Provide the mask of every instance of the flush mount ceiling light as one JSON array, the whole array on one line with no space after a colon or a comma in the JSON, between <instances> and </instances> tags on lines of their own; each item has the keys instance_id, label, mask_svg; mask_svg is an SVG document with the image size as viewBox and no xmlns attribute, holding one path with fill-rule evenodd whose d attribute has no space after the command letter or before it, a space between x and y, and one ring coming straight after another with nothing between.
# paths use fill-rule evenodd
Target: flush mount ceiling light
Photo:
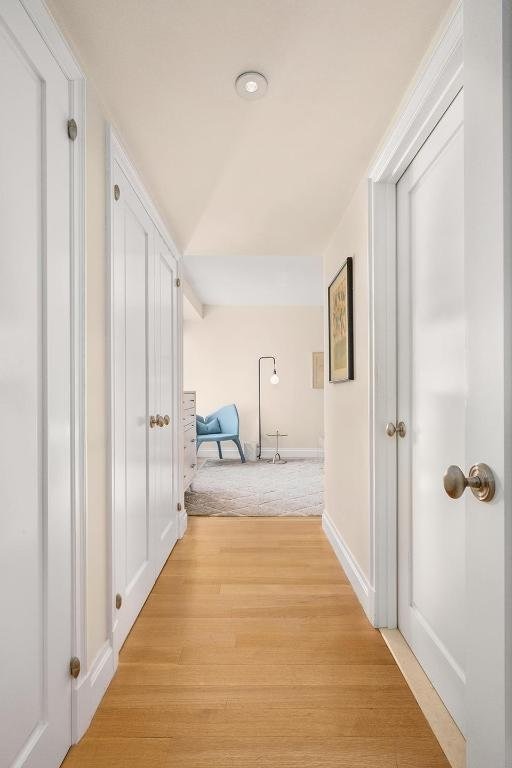
<instances>
[{"instance_id":1,"label":"flush mount ceiling light","mask_svg":"<svg viewBox=\"0 0 512 768\"><path fill-rule=\"evenodd\" d=\"M243 98L251 100L259 99L266 93L268 86L267 80L263 74L256 72L246 72L241 74L236 78L235 87L239 95Z\"/></svg>"}]
</instances>

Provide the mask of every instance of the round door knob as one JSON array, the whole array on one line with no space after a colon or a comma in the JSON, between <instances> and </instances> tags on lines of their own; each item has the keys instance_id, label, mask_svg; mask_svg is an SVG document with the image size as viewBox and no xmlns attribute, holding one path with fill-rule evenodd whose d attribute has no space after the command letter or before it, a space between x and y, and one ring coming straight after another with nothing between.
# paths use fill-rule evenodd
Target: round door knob
<instances>
[{"instance_id":1,"label":"round door knob","mask_svg":"<svg viewBox=\"0 0 512 768\"><path fill-rule=\"evenodd\" d=\"M165 424L164 419L161 415L157 414L156 417L156 422L159 427L163 427Z\"/></svg>"},{"instance_id":2,"label":"round door knob","mask_svg":"<svg viewBox=\"0 0 512 768\"><path fill-rule=\"evenodd\" d=\"M455 465L449 466L443 478L444 488L449 497L455 499L461 497L467 487L469 487L477 499L486 502L491 501L495 493L495 480L491 469L486 464L480 463L472 466L469 471L467 478L460 468Z\"/></svg>"},{"instance_id":3,"label":"round door knob","mask_svg":"<svg viewBox=\"0 0 512 768\"><path fill-rule=\"evenodd\" d=\"M158 423L157 418L159 417L156 417L152 415L153 416L150 416L149 422L150 428L154 428Z\"/></svg>"},{"instance_id":4,"label":"round door knob","mask_svg":"<svg viewBox=\"0 0 512 768\"><path fill-rule=\"evenodd\" d=\"M399 421L397 425L391 422L386 424L386 433L389 437L393 437L397 434L399 437L404 438L406 434L406 427L404 421Z\"/></svg>"},{"instance_id":5,"label":"round door knob","mask_svg":"<svg viewBox=\"0 0 512 768\"><path fill-rule=\"evenodd\" d=\"M170 418L168 414L164 415L163 419L165 426L168 426L170 422Z\"/></svg>"}]
</instances>

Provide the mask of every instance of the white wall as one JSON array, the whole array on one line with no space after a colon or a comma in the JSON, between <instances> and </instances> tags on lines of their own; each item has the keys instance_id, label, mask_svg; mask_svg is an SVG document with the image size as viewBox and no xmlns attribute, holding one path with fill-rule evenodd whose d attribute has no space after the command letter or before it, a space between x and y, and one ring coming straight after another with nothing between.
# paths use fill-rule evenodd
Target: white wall
<instances>
[{"instance_id":1,"label":"white wall","mask_svg":"<svg viewBox=\"0 0 512 768\"><path fill-rule=\"evenodd\" d=\"M369 444L369 350L368 205L367 183L365 177L360 183L336 230L323 258L325 291L347 256L353 256L354 314L354 363L355 377L353 381L325 384L325 509L343 538L344 542L366 578L370 580ZM328 348L327 313L324 332L326 357Z\"/></svg>"},{"instance_id":2,"label":"white wall","mask_svg":"<svg viewBox=\"0 0 512 768\"><path fill-rule=\"evenodd\" d=\"M347 207L340 214L340 221L323 255L324 291L347 256L353 256L354 278L354 331L355 381L325 385L325 509L335 527L359 581L366 582L363 588L372 594L374 585L370 500L370 433L369 410L370 405L369 358L369 313L370 285L368 265L368 236L369 220L368 173L364 173L361 178ZM439 39L453 11L454 3L433 38L419 66L403 96L402 102L390 125L394 124L411 95L419 73L423 69ZM387 130L375 147L375 157L389 134ZM325 345L327 358L328 340L327 315L325 315ZM366 600L366 608L373 613L372 598Z\"/></svg>"},{"instance_id":3,"label":"white wall","mask_svg":"<svg viewBox=\"0 0 512 768\"><path fill-rule=\"evenodd\" d=\"M257 441L258 429L258 358L263 355L274 355L277 359L277 367L280 380L279 385L270 385L269 380L272 371L272 361L262 361L262 446L272 447L273 442L264 435L277 429L290 435L281 442L284 451L308 452L312 455L318 452L323 431L323 390L312 388L312 352L323 350L323 311L321 307L255 307L205 306L203 320L185 321L184 336L184 389L196 390L198 413L205 415L226 404L236 403L240 416L240 432L242 441Z\"/></svg>"}]
</instances>

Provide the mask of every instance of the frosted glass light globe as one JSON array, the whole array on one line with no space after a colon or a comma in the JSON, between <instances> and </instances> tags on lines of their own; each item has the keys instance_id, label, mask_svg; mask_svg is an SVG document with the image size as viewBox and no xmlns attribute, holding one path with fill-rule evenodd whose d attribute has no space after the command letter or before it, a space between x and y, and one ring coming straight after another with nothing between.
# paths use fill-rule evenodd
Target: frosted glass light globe
<instances>
[{"instance_id":1,"label":"frosted glass light globe","mask_svg":"<svg viewBox=\"0 0 512 768\"><path fill-rule=\"evenodd\" d=\"M270 383L275 385L279 383L279 377L275 371L271 376L270 379Z\"/></svg>"}]
</instances>

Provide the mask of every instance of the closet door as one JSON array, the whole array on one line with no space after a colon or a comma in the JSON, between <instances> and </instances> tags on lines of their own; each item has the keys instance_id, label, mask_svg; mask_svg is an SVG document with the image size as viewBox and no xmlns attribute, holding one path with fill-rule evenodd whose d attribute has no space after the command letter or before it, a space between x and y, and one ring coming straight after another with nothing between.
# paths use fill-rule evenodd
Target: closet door
<instances>
[{"instance_id":1,"label":"closet door","mask_svg":"<svg viewBox=\"0 0 512 768\"><path fill-rule=\"evenodd\" d=\"M1 0L0 13L0 369L0 767L57 768L71 744L71 690L70 665L72 625L71 520L71 337L70 275L71 199L70 143L66 127L70 114L70 84L21 2Z\"/></svg>"},{"instance_id":2,"label":"closet door","mask_svg":"<svg viewBox=\"0 0 512 768\"><path fill-rule=\"evenodd\" d=\"M155 399L155 348L154 315L155 309L154 226L143 205L119 166L114 164L113 180L117 188L113 205L112 250L113 299L112 334L113 463L112 467L115 607L114 612L114 648L120 648L153 585L155 572L152 533L152 513L155 491L152 465L159 429L150 427Z\"/></svg>"},{"instance_id":3,"label":"closet door","mask_svg":"<svg viewBox=\"0 0 512 768\"><path fill-rule=\"evenodd\" d=\"M176 286L177 268L176 260L160 235L155 233L155 319L156 351L155 390L155 405L165 424L157 430L155 452L155 489L156 493L154 526L156 566L158 573L178 538L178 518L176 506L177 495L176 490L177 475L176 464L178 456L178 430L179 420L176 407L178 391L177 368L176 362L177 338L177 290Z\"/></svg>"}]
</instances>

